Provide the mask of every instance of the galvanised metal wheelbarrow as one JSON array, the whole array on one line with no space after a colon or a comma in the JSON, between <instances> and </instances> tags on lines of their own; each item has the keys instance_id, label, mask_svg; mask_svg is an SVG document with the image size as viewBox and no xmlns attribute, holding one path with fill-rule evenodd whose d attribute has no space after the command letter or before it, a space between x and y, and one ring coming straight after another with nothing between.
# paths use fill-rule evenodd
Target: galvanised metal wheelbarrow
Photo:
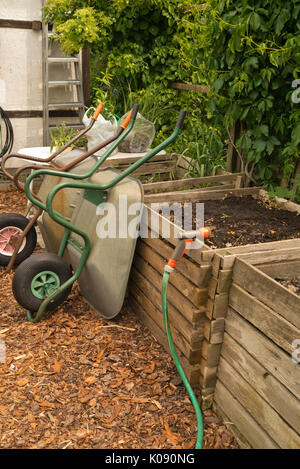
<instances>
[{"instance_id":1,"label":"galvanised metal wheelbarrow","mask_svg":"<svg viewBox=\"0 0 300 469\"><path fill-rule=\"evenodd\" d=\"M129 122L130 117L121 125L115 135L100 144L87 152L78 149L70 151L67 155L63 155L64 151L77 140L83 136L92 128L100 113L104 105L100 102L90 120L90 124L83 130L62 147L46 159L40 159L35 157L16 154L6 155L2 161L2 169L4 173L16 186L20 191L25 191L25 186L20 180L21 175L25 171L45 168L45 163L58 171L64 172L72 170L82 172L85 170L81 166L85 164L85 168L91 167L97 158L92 155L99 150L113 143L122 134ZM26 216L16 213L5 213L0 215L0 265L7 266L7 271L10 271L14 264L18 264L30 256L35 248L37 240L36 230L34 226L42 213L42 211L39 207L35 207L34 214L30 219ZM46 178L43 181L38 196L39 200L46 202L46 197L51 187L60 181L60 178ZM6 168L6 163L11 157L32 161L32 164L26 164L17 170L13 176ZM71 202L63 207L62 214L69 217L72 211ZM53 224L57 229L57 223Z\"/></svg>"},{"instance_id":2,"label":"galvanised metal wheelbarrow","mask_svg":"<svg viewBox=\"0 0 300 469\"><path fill-rule=\"evenodd\" d=\"M58 252L37 254L26 259L17 269L13 278L13 292L18 303L27 309L27 318L33 322L40 321L45 312L55 308L67 298L75 281L79 279L79 286L84 299L105 318L113 318L120 312L124 299L138 234L138 229L136 236L123 235L104 236L99 226L103 220L105 207L114 207L117 221L123 216L123 201L125 197L129 207L139 207L141 216L143 201L143 189L141 183L135 178L129 177L134 171L174 141L180 132L186 112L182 109L172 135L122 172L112 169L96 172L109 155L118 145L123 136L119 137L108 151L85 174L76 174L47 169L38 169L26 179L25 190L28 199L42 210L46 211L55 222L64 227L64 232ZM80 200L69 221L52 207L55 195L68 188L82 191ZM62 176L70 181L61 183L52 188L45 203L40 201L30 190L30 185L33 179L43 175ZM128 134L133 126L137 112L136 104L132 111L130 122L124 134ZM128 227L133 221L138 222L136 214L127 210L130 215L127 219Z\"/></svg>"}]
</instances>

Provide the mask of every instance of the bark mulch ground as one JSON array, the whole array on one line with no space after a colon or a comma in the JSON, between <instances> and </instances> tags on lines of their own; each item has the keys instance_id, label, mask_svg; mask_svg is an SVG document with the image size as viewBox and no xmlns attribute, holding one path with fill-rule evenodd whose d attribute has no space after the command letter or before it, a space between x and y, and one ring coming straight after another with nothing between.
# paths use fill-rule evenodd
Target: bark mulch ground
<instances>
[{"instance_id":1,"label":"bark mulch ground","mask_svg":"<svg viewBox=\"0 0 300 469\"><path fill-rule=\"evenodd\" d=\"M194 448L196 435L196 420L193 408L178 375L171 358L157 342L150 332L138 321L133 312L125 305L119 316L113 321L105 321L85 303L76 285L69 297L57 311L47 315L41 323L33 324L26 320L24 310L18 306L11 292L12 274L7 275L2 268L0 272L0 339L6 350L6 362L0 364L0 448L127 448L131 449L148 448L162 449L167 448ZM212 411L204 411L204 448L237 448L237 444L231 433ZM25 198L13 189L0 191L0 212L15 211L22 213L26 204Z\"/></svg>"}]
</instances>

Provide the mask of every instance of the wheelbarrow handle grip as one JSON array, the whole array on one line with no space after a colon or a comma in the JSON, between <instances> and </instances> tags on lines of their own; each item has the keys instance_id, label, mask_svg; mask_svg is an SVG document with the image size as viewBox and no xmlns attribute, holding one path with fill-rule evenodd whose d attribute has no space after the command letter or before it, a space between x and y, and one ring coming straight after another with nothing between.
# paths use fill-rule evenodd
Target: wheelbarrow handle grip
<instances>
[{"instance_id":1,"label":"wheelbarrow handle grip","mask_svg":"<svg viewBox=\"0 0 300 469\"><path fill-rule=\"evenodd\" d=\"M131 120L135 121L137 115L138 109L138 105L136 104L135 103L133 107L131 110L128 114L124 121L120 126L121 127L125 130L130 122Z\"/></svg>"},{"instance_id":2,"label":"wheelbarrow handle grip","mask_svg":"<svg viewBox=\"0 0 300 469\"><path fill-rule=\"evenodd\" d=\"M186 111L183 109L182 109L179 114L179 115L176 125L177 128L181 129L186 115Z\"/></svg>"},{"instance_id":3,"label":"wheelbarrow handle grip","mask_svg":"<svg viewBox=\"0 0 300 469\"><path fill-rule=\"evenodd\" d=\"M90 118L96 121L104 106L104 103L100 102L99 103L92 117Z\"/></svg>"},{"instance_id":4,"label":"wheelbarrow handle grip","mask_svg":"<svg viewBox=\"0 0 300 469\"><path fill-rule=\"evenodd\" d=\"M124 121L124 122L119 126L125 130L127 127L131 119L132 113L132 109L128 114Z\"/></svg>"}]
</instances>

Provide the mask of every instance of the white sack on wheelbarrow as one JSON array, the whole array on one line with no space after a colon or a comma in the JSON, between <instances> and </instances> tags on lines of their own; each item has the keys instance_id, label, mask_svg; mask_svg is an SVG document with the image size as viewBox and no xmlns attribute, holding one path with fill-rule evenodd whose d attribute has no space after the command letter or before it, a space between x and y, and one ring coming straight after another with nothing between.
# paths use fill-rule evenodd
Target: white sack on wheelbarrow
<instances>
[{"instance_id":1,"label":"white sack on wheelbarrow","mask_svg":"<svg viewBox=\"0 0 300 469\"><path fill-rule=\"evenodd\" d=\"M90 150L94 148L100 144L113 136L117 131L118 126L116 118L112 115L110 120L105 119L101 113L90 131L86 134L88 141L87 149ZM83 123L86 127L90 124L90 119L88 115L93 108L89 108L86 112L83 118ZM97 152L94 154L101 157L107 150L110 146L105 147ZM115 154L117 152L117 148L116 150L111 154Z\"/></svg>"}]
</instances>

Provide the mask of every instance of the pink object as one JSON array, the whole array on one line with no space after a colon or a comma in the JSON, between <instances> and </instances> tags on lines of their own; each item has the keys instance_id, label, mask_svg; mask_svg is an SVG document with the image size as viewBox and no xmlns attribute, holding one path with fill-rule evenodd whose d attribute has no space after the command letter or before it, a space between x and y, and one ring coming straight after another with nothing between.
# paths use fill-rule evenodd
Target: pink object
<instances>
[{"instance_id":1,"label":"pink object","mask_svg":"<svg viewBox=\"0 0 300 469\"><path fill-rule=\"evenodd\" d=\"M8 256L12 255L14 251L14 247L16 243L20 237L23 231L19 228L14 226L8 226L0 230L0 254ZM20 248L19 251L20 253L24 248L26 243L26 239L24 239Z\"/></svg>"}]
</instances>

